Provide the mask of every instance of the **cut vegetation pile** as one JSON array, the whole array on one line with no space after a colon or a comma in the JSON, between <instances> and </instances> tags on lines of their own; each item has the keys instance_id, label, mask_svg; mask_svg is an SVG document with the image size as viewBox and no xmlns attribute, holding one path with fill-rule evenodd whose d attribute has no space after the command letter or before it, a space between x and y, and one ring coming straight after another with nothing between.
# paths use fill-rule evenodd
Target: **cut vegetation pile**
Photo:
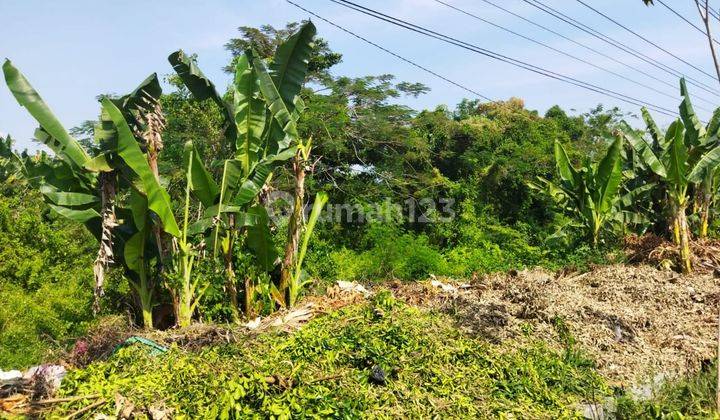
<instances>
[{"instance_id":1,"label":"cut vegetation pile","mask_svg":"<svg viewBox=\"0 0 720 420\"><path fill-rule=\"evenodd\" d=\"M491 275L464 285L447 282L445 289L425 283L396 285L396 294L411 302L440 308L454 315L464 330L498 342L522 336L529 326L538 336L551 338L560 324L565 326L580 348L588 352L597 363L601 373L620 386L643 383L659 375L670 377L696 371L714 358L716 349L717 311L719 300L717 279L708 274L687 276L646 266L613 265L598 268L585 274L554 274L540 269L504 275Z\"/></svg>"}]
</instances>

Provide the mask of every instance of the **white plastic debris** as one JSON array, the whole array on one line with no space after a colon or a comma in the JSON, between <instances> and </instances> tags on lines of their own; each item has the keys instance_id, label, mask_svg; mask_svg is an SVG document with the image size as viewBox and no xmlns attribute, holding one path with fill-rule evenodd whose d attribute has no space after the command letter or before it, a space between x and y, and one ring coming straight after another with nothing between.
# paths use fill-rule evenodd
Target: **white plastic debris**
<instances>
[{"instance_id":1,"label":"white plastic debris","mask_svg":"<svg viewBox=\"0 0 720 420\"><path fill-rule=\"evenodd\" d=\"M431 280L431 284L433 287L437 287L442 289L443 291L448 292L456 292L457 288L451 285L442 282L438 280Z\"/></svg>"},{"instance_id":2,"label":"white plastic debris","mask_svg":"<svg viewBox=\"0 0 720 420\"><path fill-rule=\"evenodd\" d=\"M43 365L35 366L27 370L23 375L24 379L36 381L39 379L43 380L51 394L58 390L63 379L67 372L64 366L58 365Z\"/></svg>"},{"instance_id":3,"label":"white plastic debris","mask_svg":"<svg viewBox=\"0 0 720 420\"><path fill-rule=\"evenodd\" d=\"M354 282L343 281L341 280L336 283L338 287L341 291L345 292L360 293L367 297L371 294L365 287L353 281Z\"/></svg>"},{"instance_id":4,"label":"white plastic debris","mask_svg":"<svg viewBox=\"0 0 720 420\"><path fill-rule=\"evenodd\" d=\"M11 381L19 379L23 377L23 373L21 371L17 370L4 371L0 369L0 381Z\"/></svg>"},{"instance_id":5,"label":"white plastic debris","mask_svg":"<svg viewBox=\"0 0 720 420\"><path fill-rule=\"evenodd\" d=\"M245 327L252 330L256 329L260 326L261 322L261 317L259 316L253 320L250 321L245 324Z\"/></svg>"}]
</instances>

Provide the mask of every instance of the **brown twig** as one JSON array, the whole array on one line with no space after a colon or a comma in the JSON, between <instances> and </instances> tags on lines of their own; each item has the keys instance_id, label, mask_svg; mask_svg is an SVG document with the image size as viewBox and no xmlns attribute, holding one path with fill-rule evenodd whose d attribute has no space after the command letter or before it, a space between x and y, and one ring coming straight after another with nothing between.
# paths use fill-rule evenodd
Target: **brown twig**
<instances>
[{"instance_id":1,"label":"brown twig","mask_svg":"<svg viewBox=\"0 0 720 420\"><path fill-rule=\"evenodd\" d=\"M53 404L55 403L68 402L86 399L95 399L101 396L98 394L93 394L89 395L77 396L70 397L58 398L54 398L36 401L33 402L33 404L38 405Z\"/></svg>"},{"instance_id":2,"label":"brown twig","mask_svg":"<svg viewBox=\"0 0 720 420\"><path fill-rule=\"evenodd\" d=\"M103 398L99 400L68 415L65 419L68 420L72 419L91 410L107 403L107 402L108 401Z\"/></svg>"}]
</instances>

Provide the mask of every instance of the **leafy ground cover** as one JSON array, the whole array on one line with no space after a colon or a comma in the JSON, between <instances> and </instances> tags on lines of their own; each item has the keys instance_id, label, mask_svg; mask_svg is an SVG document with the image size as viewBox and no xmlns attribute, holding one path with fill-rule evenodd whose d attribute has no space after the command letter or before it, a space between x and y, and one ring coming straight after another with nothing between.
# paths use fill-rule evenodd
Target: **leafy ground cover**
<instances>
[{"instance_id":1,"label":"leafy ground cover","mask_svg":"<svg viewBox=\"0 0 720 420\"><path fill-rule=\"evenodd\" d=\"M125 348L109 359L70 373L62 389L64 395L100 394L107 402L99 410L110 415L121 408L114 403L116 394L131 402L139 413L160 409L190 417L244 418L253 416L358 418L367 416L384 418L423 417L485 418L502 415L541 418L575 417L578 403L602 398L610 392L590 361L580 356L568 357L567 351L553 349L528 335L522 345L510 342L496 344L462 333L451 316L437 312L424 310L396 301L389 292L381 292L369 303L355 304L314 320L294 333L265 333L234 344L212 346L192 351L175 347L162 356L150 356L139 347ZM54 414L67 414L85 405L88 401L76 401L59 407Z\"/></svg>"}]
</instances>

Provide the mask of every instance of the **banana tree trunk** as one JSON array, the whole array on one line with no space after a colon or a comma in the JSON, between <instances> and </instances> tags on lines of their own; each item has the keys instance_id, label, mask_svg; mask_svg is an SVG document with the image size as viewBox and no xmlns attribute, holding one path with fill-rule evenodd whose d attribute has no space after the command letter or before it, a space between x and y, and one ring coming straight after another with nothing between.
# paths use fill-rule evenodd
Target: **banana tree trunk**
<instances>
[{"instance_id":1,"label":"banana tree trunk","mask_svg":"<svg viewBox=\"0 0 720 420\"><path fill-rule=\"evenodd\" d=\"M690 245L690 238L688 225L685 210L686 206L684 204L677 206L676 223L679 237L680 257L683 273L688 273L692 272L692 267Z\"/></svg>"},{"instance_id":2,"label":"banana tree trunk","mask_svg":"<svg viewBox=\"0 0 720 420\"><path fill-rule=\"evenodd\" d=\"M253 299L255 291L252 279L250 276L245 276L244 282L243 305L243 309L244 313L247 318L253 318L255 314L254 313L253 303L254 299Z\"/></svg>"},{"instance_id":3,"label":"banana tree trunk","mask_svg":"<svg viewBox=\"0 0 720 420\"><path fill-rule=\"evenodd\" d=\"M295 182L293 211L290 217L288 229L288 234L281 274L281 279L279 288L285 299L285 305L288 306L290 301L289 290L293 269L296 265L298 248L299 241L303 220L304 197L305 193L304 185L305 175L305 162L299 149L294 158L293 167Z\"/></svg>"},{"instance_id":4,"label":"banana tree trunk","mask_svg":"<svg viewBox=\"0 0 720 420\"><path fill-rule=\"evenodd\" d=\"M228 230L226 240L223 251L223 257L225 266L226 288L230 297L232 317L234 322L239 322L240 318L240 315L238 311L239 305L238 294L236 282L236 277L233 265L234 230L234 215L230 214L228 217Z\"/></svg>"},{"instance_id":5,"label":"banana tree trunk","mask_svg":"<svg viewBox=\"0 0 720 420\"><path fill-rule=\"evenodd\" d=\"M711 203L711 195L703 193L702 198L700 204L699 213L700 217L699 236L700 239L706 239L708 234L709 218Z\"/></svg>"},{"instance_id":6,"label":"banana tree trunk","mask_svg":"<svg viewBox=\"0 0 720 420\"><path fill-rule=\"evenodd\" d=\"M153 290L151 285L148 280L144 258L143 257L141 262L140 283L137 291L138 293L141 307L143 322L143 329L149 330L154 328L152 312L153 306L152 298Z\"/></svg>"},{"instance_id":7,"label":"banana tree trunk","mask_svg":"<svg viewBox=\"0 0 720 420\"><path fill-rule=\"evenodd\" d=\"M94 264L94 272L95 284L94 291L93 312L96 316L100 311L100 300L104 294L104 286L105 270L113 261L113 248L112 229L117 226L114 208L116 191L114 173L106 173L102 172L99 177L101 193L102 218L101 231L101 237L98 252Z\"/></svg>"}]
</instances>

